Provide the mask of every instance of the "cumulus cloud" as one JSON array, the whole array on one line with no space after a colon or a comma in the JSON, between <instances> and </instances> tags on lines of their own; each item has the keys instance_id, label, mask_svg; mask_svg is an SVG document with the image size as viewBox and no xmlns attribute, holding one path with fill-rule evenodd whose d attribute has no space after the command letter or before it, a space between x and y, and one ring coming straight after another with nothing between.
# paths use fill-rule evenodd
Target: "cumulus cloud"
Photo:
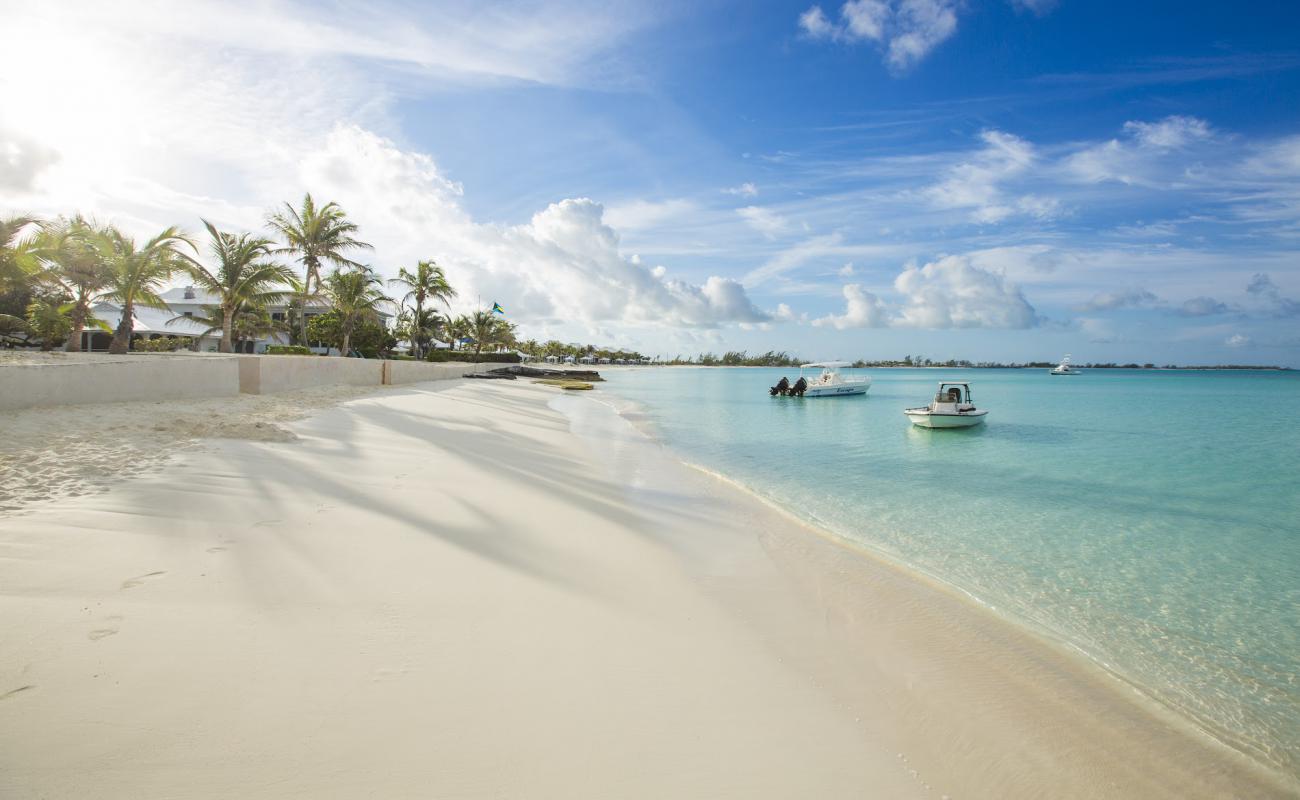
<instances>
[{"instance_id":1,"label":"cumulus cloud","mask_svg":"<svg viewBox=\"0 0 1300 800\"><path fill-rule=\"evenodd\" d=\"M1226 339L1224 344L1230 347L1237 348L1244 347L1250 345L1252 341L1250 337L1240 334L1233 334Z\"/></svg>"},{"instance_id":2,"label":"cumulus cloud","mask_svg":"<svg viewBox=\"0 0 1300 800\"><path fill-rule=\"evenodd\" d=\"M328 138L323 148L303 158L302 175L305 185L345 206L387 258L398 264L435 256L444 265L464 304L477 296L509 300L512 318L522 321L584 323L619 322L638 325L671 325L708 328L725 323L759 323L770 318L750 301L741 283L714 275L699 285L669 277L667 270L647 267L620 252L618 233L606 222L604 207L588 198L567 199L547 206L522 225L503 226L476 222L462 207L460 186L444 177L429 155L404 151L391 141L356 126L339 126Z\"/></svg>"},{"instance_id":3,"label":"cumulus cloud","mask_svg":"<svg viewBox=\"0 0 1300 800\"><path fill-rule=\"evenodd\" d=\"M953 0L848 0L841 6L838 20L830 19L819 5L814 5L800 15L798 23L801 32L812 39L829 40L849 44L865 42L875 43L883 49L886 63L894 73L905 72L927 56L932 50L955 33L957 28L957 3Z\"/></svg>"},{"instance_id":4,"label":"cumulus cloud","mask_svg":"<svg viewBox=\"0 0 1300 800\"><path fill-rule=\"evenodd\" d=\"M1014 135L994 130L986 130L979 135L984 146L965 160L949 168L942 181L925 189L923 194L934 207L946 209L970 209L970 219L980 223L997 223L1015 215L1044 219L1052 218L1060 213L1060 201L1031 194L1008 198L1001 185L1025 174L1035 162L1037 155L1030 143Z\"/></svg>"},{"instance_id":5,"label":"cumulus cloud","mask_svg":"<svg viewBox=\"0 0 1300 800\"><path fill-rule=\"evenodd\" d=\"M831 315L815 320L813 324L819 327L832 327L837 329L885 327L890 323L889 312L881 299L858 284L844 285L842 292L846 302L845 312L840 315Z\"/></svg>"},{"instance_id":6,"label":"cumulus cloud","mask_svg":"<svg viewBox=\"0 0 1300 800\"><path fill-rule=\"evenodd\" d=\"M849 277L853 275L855 271L853 263L846 263L838 270L836 274L842 277Z\"/></svg>"},{"instance_id":7,"label":"cumulus cloud","mask_svg":"<svg viewBox=\"0 0 1300 800\"><path fill-rule=\"evenodd\" d=\"M892 286L898 300L889 303L857 284L846 285L843 290L846 306L844 314L826 316L815 321L815 325L840 329L868 327L897 327L939 329L962 328L1001 328L1020 329L1034 327L1039 323L1039 316L1017 287L1007 282L1002 275L975 267L967 256L946 256L920 267L910 263L896 278Z\"/></svg>"},{"instance_id":8,"label":"cumulus cloud","mask_svg":"<svg viewBox=\"0 0 1300 800\"><path fill-rule=\"evenodd\" d=\"M1131 289L1098 293L1077 309L1081 311L1091 311L1114 310L1126 308L1134 308L1154 305L1160 301L1156 295L1144 289Z\"/></svg>"},{"instance_id":9,"label":"cumulus cloud","mask_svg":"<svg viewBox=\"0 0 1300 800\"><path fill-rule=\"evenodd\" d=\"M1124 136L1084 148L1066 158L1064 164L1067 175L1085 183L1100 183L1110 181L1136 185L1155 185L1154 172L1161 162L1176 153L1213 138L1214 134L1208 123L1195 117L1174 115L1155 122L1129 121L1123 127Z\"/></svg>"}]
</instances>

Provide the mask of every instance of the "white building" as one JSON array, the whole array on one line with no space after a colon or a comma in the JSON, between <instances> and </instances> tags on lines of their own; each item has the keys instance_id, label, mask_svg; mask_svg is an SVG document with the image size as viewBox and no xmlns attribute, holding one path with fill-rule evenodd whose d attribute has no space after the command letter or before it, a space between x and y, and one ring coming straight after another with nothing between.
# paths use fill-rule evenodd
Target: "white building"
<instances>
[{"instance_id":1,"label":"white building","mask_svg":"<svg viewBox=\"0 0 1300 800\"><path fill-rule=\"evenodd\" d=\"M213 315L213 310L219 303L219 298L193 286L173 288L160 295L170 310L156 309L137 306L134 310L134 338L189 337L197 342L195 349L202 351L217 351L221 337L221 330L208 331L208 326L191 318L206 318ZM82 350L106 350L121 319L122 306L111 302L100 302L93 307L93 315L109 325L109 332L90 328L82 333ZM281 333L244 343L244 352L263 353L268 345L287 344L291 341L288 334ZM283 321L287 318L288 303L278 303L267 306L273 320ZM308 319L329 310L329 305L320 301L308 305L306 313ZM382 321L386 328L392 315L381 312ZM328 348L312 347L314 351L324 353Z\"/></svg>"}]
</instances>

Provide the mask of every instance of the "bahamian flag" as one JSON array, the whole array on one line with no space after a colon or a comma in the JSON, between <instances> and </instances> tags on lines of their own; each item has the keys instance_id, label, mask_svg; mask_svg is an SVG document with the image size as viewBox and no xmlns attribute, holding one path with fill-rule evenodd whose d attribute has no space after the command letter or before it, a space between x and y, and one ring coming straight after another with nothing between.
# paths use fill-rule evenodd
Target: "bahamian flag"
<instances>
[{"instance_id":1,"label":"bahamian flag","mask_svg":"<svg viewBox=\"0 0 1300 800\"><path fill-rule=\"evenodd\" d=\"M494 301L491 313L499 313L503 315L506 313L500 304Z\"/></svg>"}]
</instances>

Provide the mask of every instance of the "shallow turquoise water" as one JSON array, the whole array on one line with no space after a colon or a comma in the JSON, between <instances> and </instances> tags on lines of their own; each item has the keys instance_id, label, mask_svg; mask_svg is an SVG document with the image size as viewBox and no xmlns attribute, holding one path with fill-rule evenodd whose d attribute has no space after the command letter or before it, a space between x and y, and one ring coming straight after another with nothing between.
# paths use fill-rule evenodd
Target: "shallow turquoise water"
<instances>
[{"instance_id":1,"label":"shallow turquoise water","mask_svg":"<svg viewBox=\"0 0 1300 800\"><path fill-rule=\"evenodd\" d=\"M1295 776L1300 771L1300 375L1274 372L1090 371L1076 377L1051 377L1043 370L866 370L875 383L866 397L814 399L769 398L766 387L798 370L713 368L611 371L607 388L640 405L654 433L686 459L740 481L760 494L827 528L956 585L999 612L1065 640L1157 699L1185 713L1214 734ZM987 425L967 430L931 431L910 426L901 409L927 403L939 380L970 379L976 405L990 409Z\"/></svg>"}]
</instances>

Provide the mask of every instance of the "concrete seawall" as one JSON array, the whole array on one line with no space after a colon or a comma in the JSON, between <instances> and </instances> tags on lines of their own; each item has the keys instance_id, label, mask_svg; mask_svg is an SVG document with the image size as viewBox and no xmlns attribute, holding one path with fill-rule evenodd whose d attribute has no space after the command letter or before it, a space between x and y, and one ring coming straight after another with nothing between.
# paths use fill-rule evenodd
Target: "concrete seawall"
<instances>
[{"instance_id":1,"label":"concrete seawall","mask_svg":"<svg viewBox=\"0 0 1300 800\"><path fill-rule=\"evenodd\" d=\"M58 363L6 364L0 367L0 410L10 410L35 406L92 404L128 401L234 396L239 393L238 361L232 356L129 355L125 356L85 356Z\"/></svg>"},{"instance_id":2,"label":"concrete seawall","mask_svg":"<svg viewBox=\"0 0 1300 800\"><path fill-rule=\"evenodd\" d=\"M145 400L173 400L253 394L269 394L311 388L342 385L365 386L395 385L460 378L463 374L486 371L502 365L498 364L437 363L303 356L135 354L120 356L82 354L55 361L0 364L0 412L37 406L76 405Z\"/></svg>"}]
</instances>

